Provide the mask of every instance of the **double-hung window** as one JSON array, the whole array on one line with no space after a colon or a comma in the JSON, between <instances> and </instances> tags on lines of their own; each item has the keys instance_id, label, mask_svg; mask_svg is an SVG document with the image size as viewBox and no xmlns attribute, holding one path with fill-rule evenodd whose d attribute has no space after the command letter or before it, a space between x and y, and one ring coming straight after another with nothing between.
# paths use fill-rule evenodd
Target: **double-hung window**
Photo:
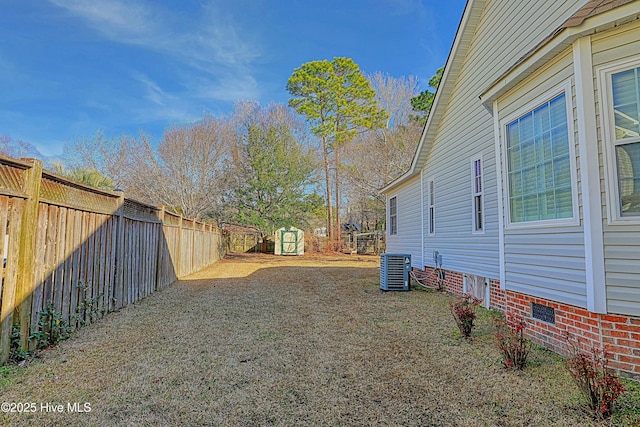
<instances>
[{"instance_id":1,"label":"double-hung window","mask_svg":"<svg viewBox=\"0 0 640 427\"><path fill-rule=\"evenodd\" d=\"M614 196L611 201L613 209L612 213L613 219L640 219L640 60L636 60L635 63L627 64L626 68L618 67L604 73L606 85L604 92L608 94L606 115L608 122L610 145L608 153L612 158L609 165L612 169L610 176L613 184L610 188Z\"/></svg>"},{"instance_id":2,"label":"double-hung window","mask_svg":"<svg viewBox=\"0 0 640 427\"><path fill-rule=\"evenodd\" d=\"M397 198L395 196L389 199L389 235L397 235Z\"/></svg>"},{"instance_id":3,"label":"double-hung window","mask_svg":"<svg viewBox=\"0 0 640 427\"><path fill-rule=\"evenodd\" d=\"M482 158L477 158L472 161L472 202L473 218L472 231L475 233L482 233L484 230L484 202L483 198L484 194L483 181Z\"/></svg>"},{"instance_id":4,"label":"double-hung window","mask_svg":"<svg viewBox=\"0 0 640 427\"><path fill-rule=\"evenodd\" d=\"M572 167L566 95L562 93L547 101L506 124L506 154L508 189L509 222L514 225L535 222L564 220L574 218L574 204L572 186Z\"/></svg>"},{"instance_id":5,"label":"double-hung window","mask_svg":"<svg viewBox=\"0 0 640 427\"><path fill-rule=\"evenodd\" d=\"M436 222L435 215L435 182L433 178L428 180L428 235L435 235L435 220Z\"/></svg>"}]
</instances>

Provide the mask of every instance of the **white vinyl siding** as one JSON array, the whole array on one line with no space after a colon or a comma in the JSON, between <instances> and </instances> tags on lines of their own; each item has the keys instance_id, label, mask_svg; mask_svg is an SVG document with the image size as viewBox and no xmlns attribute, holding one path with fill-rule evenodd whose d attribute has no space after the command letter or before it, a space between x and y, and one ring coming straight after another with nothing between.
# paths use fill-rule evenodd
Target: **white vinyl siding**
<instances>
[{"instance_id":1,"label":"white vinyl siding","mask_svg":"<svg viewBox=\"0 0 640 427\"><path fill-rule=\"evenodd\" d=\"M593 66L598 82L596 86L597 118L600 155L603 160L601 178L604 224L604 242L607 309L610 313L640 316L640 222L636 216L620 216L619 195L616 189L617 179L615 168L615 143L612 134L610 104L612 96L608 88L611 82L606 79L611 72L638 67L637 61L640 50L640 22L636 21L592 36Z\"/></svg>"},{"instance_id":2,"label":"white vinyl siding","mask_svg":"<svg viewBox=\"0 0 640 427\"><path fill-rule=\"evenodd\" d=\"M393 235L388 232L387 236L386 249L386 253L407 253L412 255L412 266L422 268L421 228L421 208L420 204L421 198L420 190L421 184L418 176L397 189L390 199L395 197L397 205L397 233Z\"/></svg>"},{"instance_id":3,"label":"white vinyl siding","mask_svg":"<svg viewBox=\"0 0 640 427\"><path fill-rule=\"evenodd\" d=\"M574 106L573 88L570 84L573 76L572 49L567 49L500 98L497 103L499 119L503 129L500 136L503 174L501 180L504 198L505 219L504 240L504 285L506 289L538 297L586 308L587 304L585 249L583 228L580 222L580 198L578 193L580 173L574 122ZM569 149L569 170L571 174L571 203L565 214L556 219L519 223L510 223L509 198L509 188L506 126L517 118L562 94L565 98Z\"/></svg>"},{"instance_id":4,"label":"white vinyl siding","mask_svg":"<svg viewBox=\"0 0 640 427\"><path fill-rule=\"evenodd\" d=\"M525 2L488 1L473 33L469 49L465 57L459 59L458 75L451 92L451 96L446 105L439 105L443 116L433 138L423 173L427 176L435 178L436 190L436 234L429 237L427 223L425 227L424 251L426 264L433 267L432 253L437 250L443 257L443 268L450 270L496 279L500 277L496 159L494 144L493 119L477 97L502 73L542 39L552 32L572 13L581 5L572 0L562 1L537 1L535 8ZM473 228L473 218L470 214L469 187L471 176L468 158L459 154L471 151L482 155L484 187L484 234L469 233ZM473 129L471 133L461 136L461 129ZM428 188L425 180L425 196ZM425 211L425 222L429 219Z\"/></svg>"},{"instance_id":5,"label":"white vinyl siding","mask_svg":"<svg viewBox=\"0 0 640 427\"><path fill-rule=\"evenodd\" d=\"M574 0L538 0L534 6L526 2L489 1L485 2L481 15L475 15L459 42L470 45L464 55L453 52L450 73L456 77L440 87L440 93L448 93L447 102L436 106L430 115L438 118L438 126L427 129L428 147L417 154L422 161L424 222L421 227L425 265L433 266L433 252L438 251L443 257L444 269L496 279L500 278L497 178L493 118L478 99L479 95L526 52L555 30L562 22L582 5ZM484 234L469 233L473 228L473 219L470 213L470 175L469 157L460 154L470 152L482 156L484 187ZM428 235L428 179L434 177L436 212L435 235ZM403 233L404 213L400 206L399 236ZM397 193L409 183L405 182L398 187L390 189L389 193ZM412 240L405 245L391 247L410 248ZM404 200L399 193L399 201Z\"/></svg>"}]
</instances>

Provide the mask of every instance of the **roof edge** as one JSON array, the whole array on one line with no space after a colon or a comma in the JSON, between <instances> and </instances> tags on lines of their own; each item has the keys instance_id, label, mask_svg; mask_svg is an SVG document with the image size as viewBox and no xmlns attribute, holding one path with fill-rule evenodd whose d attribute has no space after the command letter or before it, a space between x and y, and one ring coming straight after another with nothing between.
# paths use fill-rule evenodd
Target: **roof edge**
<instances>
[{"instance_id":1,"label":"roof edge","mask_svg":"<svg viewBox=\"0 0 640 427\"><path fill-rule=\"evenodd\" d=\"M595 15L579 19L571 17L517 61L501 76L488 86L479 97L484 107L493 113L493 102L505 93L510 90L538 69L552 57L568 47L579 38L596 33L615 25L620 25L640 18L640 13L636 4L632 1L617 6Z\"/></svg>"},{"instance_id":2,"label":"roof edge","mask_svg":"<svg viewBox=\"0 0 640 427\"><path fill-rule=\"evenodd\" d=\"M427 135L434 126L437 127L441 114L438 109L439 104L446 101L446 97L450 95L451 89L446 89L448 80L457 78L457 69L452 73L452 63L455 62L460 53L464 54L469 47L470 42L468 40L464 45L463 36L470 24L475 24L481 15L480 11L484 8L485 0L468 0L456 32L456 35L444 67L443 75L441 79L440 84L436 92L435 97L421 136L408 171L380 189L380 193L386 193L400 185L418 174L418 170L421 168L420 155L424 150L429 149L429 143Z\"/></svg>"}]
</instances>

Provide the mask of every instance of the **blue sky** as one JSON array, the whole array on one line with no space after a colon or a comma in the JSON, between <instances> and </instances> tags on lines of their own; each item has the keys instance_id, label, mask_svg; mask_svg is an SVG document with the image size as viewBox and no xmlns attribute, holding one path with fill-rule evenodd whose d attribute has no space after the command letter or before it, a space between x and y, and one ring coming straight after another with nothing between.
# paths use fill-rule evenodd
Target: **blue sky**
<instances>
[{"instance_id":1,"label":"blue sky","mask_svg":"<svg viewBox=\"0 0 640 427\"><path fill-rule=\"evenodd\" d=\"M353 58L366 74L380 71L396 77L415 75L424 90L435 70L446 62L465 4L464 0L437 1L433 0L183 0L0 0L0 134L35 145L45 156L61 155L64 143L95 135L99 129L108 137L145 132L158 141L166 127L198 120L204 112L215 115L228 114L236 100L254 100L266 105L272 102L286 103L289 97L285 88L287 80L295 68L306 62L343 56Z\"/></svg>"}]
</instances>

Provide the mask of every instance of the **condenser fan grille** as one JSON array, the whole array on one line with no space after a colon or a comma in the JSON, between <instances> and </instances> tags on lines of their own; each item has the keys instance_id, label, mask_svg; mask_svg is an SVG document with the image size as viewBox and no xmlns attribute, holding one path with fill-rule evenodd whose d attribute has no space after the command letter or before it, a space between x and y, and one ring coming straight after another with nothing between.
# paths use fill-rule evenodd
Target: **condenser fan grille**
<instances>
[{"instance_id":1,"label":"condenser fan grille","mask_svg":"<svg viewBox=\"0 0 640 427\"><path fill-rule=\"evenodd\" d=\"M408 274L411 268L411 256L407 254L381 254L380 275L380 286L382 290L395 290L402 291L409 290L409 276Z\"/></svg>"}]
</instances>

